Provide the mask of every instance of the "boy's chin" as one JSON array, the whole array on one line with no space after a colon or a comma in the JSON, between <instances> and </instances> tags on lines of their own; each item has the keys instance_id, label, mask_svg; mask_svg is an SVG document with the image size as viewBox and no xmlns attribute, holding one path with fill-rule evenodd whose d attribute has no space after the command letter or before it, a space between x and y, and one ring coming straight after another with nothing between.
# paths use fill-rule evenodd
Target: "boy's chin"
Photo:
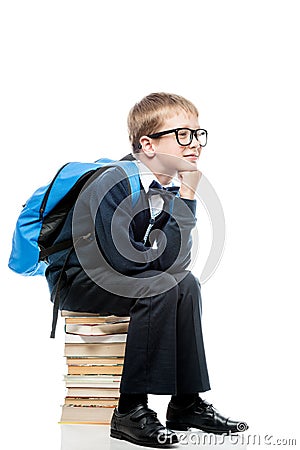
<instances>
[{"instance_id":1,"label":"boy's chin","mask_svg":"<svg viewBox=\"0 0 300 450\"><path fill-rule=\"evenodd\" d=\"M181 171L194 171L198 170L197 161L195 161L181 160L179 164L178 165L178 169L176 169L180 172Z\"/></svg>"},{"instance_id":2,"label":"boy's chin","mask_svg":"<svg viewBox=\"0 0 300 450\"><path fill-rule=\"evenodd\" d=\"M188 158L175 156L171 155L162 155L164 154L158 156L164 167L165 167L169 168L178 172L185 171L194 171L198 170L197 163L198 163L198 159L194 160L189 160Z\"/></svg>"}]
</instances>

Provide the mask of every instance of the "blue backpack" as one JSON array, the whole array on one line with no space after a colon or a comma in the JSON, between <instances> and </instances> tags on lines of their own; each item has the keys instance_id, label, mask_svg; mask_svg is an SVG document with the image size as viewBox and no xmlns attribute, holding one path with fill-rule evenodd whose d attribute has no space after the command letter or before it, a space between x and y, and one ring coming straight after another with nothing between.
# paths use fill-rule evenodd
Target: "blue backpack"
<instances>
[{"instance_id":1,"label":"blue backpack","mask_svg":"<svg viewBox=\"0 0 300 450\"><path fill-rule=\"evenodd\" d=\"M36 190L26 203L18 219L13 236L12 249L9 261L9 268L19 274L30 276L39 275L44 275L48 264L47 256L64 249L69 249L65 261L65 265L74 246L73 240L55 244L56 239L60 232L70 211L74 205L82 188L92 176L96 177L111 167L118 167L123 170L129 184L133 207L139 198L140 187L139 172L136 163L125 159L119 161L103 158L93 163L70 162L61 167L50 183ZM60 278L57 288L52 296L53 304L53 311L52 328L50 337L54 339L59 307Z\"/></svg>"},{"instance_id":2,"label":"blue backpack","mask_svg":"<svg viewBox=\"0 0 300 450\"><path fill-rule=\"evenodd\" d=\"M64 248L72 247L73 243L69 242L61 244L52 245L59 234L70 210L75 203L82 188L90 177L98 171L99 175L109 167L120 167L124 171L129 182L133 205L135 205L139 197L140 185L137 165L132 161L124 160L116 161L106 158L102 158L93 163L70 162L61 167L50 183L36 190L26 203L19 216L13 236L11 252L8 267L17 273L28 276L44 275L47 267L47 257L52 254Z\"/></svg>"}]
</instances>

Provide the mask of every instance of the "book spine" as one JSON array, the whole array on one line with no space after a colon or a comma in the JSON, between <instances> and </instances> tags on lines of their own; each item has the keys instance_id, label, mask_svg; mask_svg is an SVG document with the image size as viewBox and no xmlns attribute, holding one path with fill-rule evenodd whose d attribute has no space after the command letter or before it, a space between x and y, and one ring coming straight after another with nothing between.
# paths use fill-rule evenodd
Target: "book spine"
<instances>
[{"instance_id":1,"label":"book spine","mask_svg":"<svg viewBox=\"0 0 300 450\"><path fill-rule=\"evenodd\" d=\"M68 423L72 424L79 423L109 424L113 413L113 409L117 406L120 395L120 386L123 369L129 318L113 316L103 317L96 315L79 316L75 313L69 312L65 317L65 343L64 354L66 358L68 372L64 377L65 385L68 390L62 409L61 424Z\"/></svg>"}]
</instances>

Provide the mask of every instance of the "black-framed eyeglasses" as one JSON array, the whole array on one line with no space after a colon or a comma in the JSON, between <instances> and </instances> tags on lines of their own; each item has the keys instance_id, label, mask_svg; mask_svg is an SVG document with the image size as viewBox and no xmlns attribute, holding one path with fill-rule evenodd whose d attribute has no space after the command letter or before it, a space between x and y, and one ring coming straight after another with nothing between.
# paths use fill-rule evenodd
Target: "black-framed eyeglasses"
<instances>
[{"instance_id":1,"label":"black-framed eyeglasses","mask_svg":"<svg viewBox=\"0 0 300 450\"><path fill-rule=\"evenodd\" d=\"M204 129L198 129L194 130L189 128L177 128L175 129L167 130L155 133L147 136L147 137L152 138L158 138L164 135L175 133L176 139L179 145L184 146L189 146L192 142L194 136L201 146L201 147L205 147L207 143L207 131Z\"/></svg>"}]
</instances>

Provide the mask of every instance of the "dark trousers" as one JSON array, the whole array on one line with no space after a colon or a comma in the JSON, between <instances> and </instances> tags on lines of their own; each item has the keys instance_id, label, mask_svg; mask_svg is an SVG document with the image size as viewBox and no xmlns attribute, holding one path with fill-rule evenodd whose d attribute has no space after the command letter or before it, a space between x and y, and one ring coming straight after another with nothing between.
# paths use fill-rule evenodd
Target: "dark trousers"
<instances>
[{"instance_id":1,"label":"dark trousers","mask_svg":"<svg viewBox=\"0 0 300 450\"><path fill-rule=\"evenodd\" d=\"M134 292L134 283L131 287L133 290L131 298L118 296L107 291L93 283L87 288L88 278L81 283L78 276L68 293L62 308L71 310L97 312L103 314L130 315L130 322L128 332L124 365L120 393L177 394L203 392L210 389L202 334L201 319L201 293L199 281L188 271L178 274L161 273L154 271L148 271L138 275L142 278L147 279L159 274L159 283L161 288L164 284L174 286L164 292L157 294L158 290L153 288L155 295L151 296L151 283L146 285L147 295L143 296L143 289L139 288L139 292ZM78 302L81 287L84 287L84 301ZM139 286L143 285L142 281Z\"/></svg>"}]
</instances>

